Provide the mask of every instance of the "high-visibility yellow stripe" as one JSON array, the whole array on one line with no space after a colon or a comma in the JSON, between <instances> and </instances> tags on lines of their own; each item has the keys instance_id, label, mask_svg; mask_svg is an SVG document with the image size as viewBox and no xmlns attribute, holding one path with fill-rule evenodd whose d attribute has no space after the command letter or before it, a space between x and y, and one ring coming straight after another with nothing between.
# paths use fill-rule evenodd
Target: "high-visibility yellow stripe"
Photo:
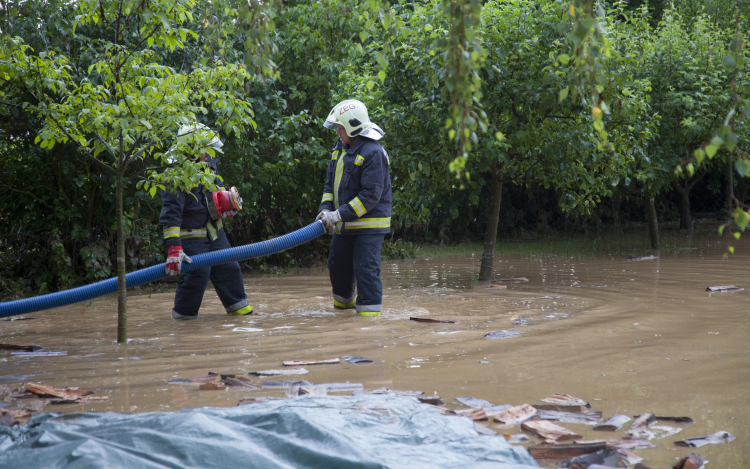
<instances>
[{"instance_id":1,"label":"high-visibility yellow stripe","mask_svg":"<svg viewBox=\"0 0 750 469\"><path fill-rule=\"evenodd\" d=\"M369 311L365 312L358 312L357 315L360 316L380 316L381 314L381 312L377 311Z\"/></svg>"},{"instance_id":2,"label":"high-visibility yellow stripe","mask_svg":"<svg viewBox=\"0 0 750 469\"><path fill-rule=\"evenodd\" d=\"M388 165L390 165L390 162L387 152L384 152L387 160Z\"/></svg>"},{"instance_id":3,"label":"high-visibility yellow stripe","mask_svg":"<svg viewBox=\"0 0 750 469\"><path fill-rule=\"evenodd\" d=\"M216 240L218 236L216 230L211 223L210 219L205 227L208 229L208 234L211 241L215 241Z\"/></svg>"},{"instance_id":4,"label":"high-visibility yellow stripe","mask_svg":"<svg viewBox=\"0 0 750 469\"><path fill-rule=\"evenodd\" d=\"M355 160L354 164L358 166L362 166L363 162L364 164L364 159L361 155L357 155L355 159Z\"/></svg>"},{"instance_id":5,"label":"high-visibility yellow stripe","mask_svg":"<svg viewBox=\"0 0 750 469\"><path fill-rule=\"evenodd\" d=\"M349 202L349 204L354 210L357 213L358 217L362 217L367 211L361 202L358 198L359 197L355 197L352 201Z\"/></svg>"},{"instance_id":6,"label":"high-visibility yellow stripe","mask_svg":"<svg viewBox=\"0 0 750 469\"><path fill-rule=\"evenodd\" d=\"M163 234L165 239L170 238L176 237L180 237L180 227L169 227L164 230Z\"/></svg>"},{"instance_id":7,"label":"high-visibility yellow stripe","mask_svg":"<svg viewBox=\"0 0 750 469\"><path fill-rule=\"evenodd\" d=\"M345 229L355 229L378 228L390 228L390 217L388 218L369 218L345 223L344 226Z\"/></svg>"},{"instance_id":8,"label":"high-visibility yellow stripe","mask_svg":"<svg viewBox=\"0 0 750 469\"><path fill-rule=\"evenodd\" d=\"M335 172L334 189L334 200L335 208L338 209L340 204L339 203L339 188L341 181L343 173L344 164L344 157L339 158L337 163ZM340 152L343 153L343 150Z\"/></svg>"},{"instance_id":9,"label":"high-visibility yellow stripe","mask_svg":"<svg viewBox=\"0 0 750 469\"><path fill-rule=\"evenodd\" d=\"M322 202L331 201L333 200L333 194L331 193L324 193L322 198Z\"/></svg>"},{"instance_id":10,"label":"high-visibility yellow stripe","mask_svg":"<svg viewBox=\"0 0 750 469\"><path fill-rule=\"evenodd\" d=\"M201 237L206 237L206 230L204 229L198 229L190 231L186 230L180 230L180 236L184 239L196 238Z\"/></svg>"},{"instance_id":11,"label":"high-visibility yellow stripe","mask_svg":"<svg viewBox=\"0 0 750 469\"><path fill-rule=\"evenodd\" d=\"M216 223L216 229L217 231L223 228L223 222L220 218Z\"/></svg>"}]
</instances>

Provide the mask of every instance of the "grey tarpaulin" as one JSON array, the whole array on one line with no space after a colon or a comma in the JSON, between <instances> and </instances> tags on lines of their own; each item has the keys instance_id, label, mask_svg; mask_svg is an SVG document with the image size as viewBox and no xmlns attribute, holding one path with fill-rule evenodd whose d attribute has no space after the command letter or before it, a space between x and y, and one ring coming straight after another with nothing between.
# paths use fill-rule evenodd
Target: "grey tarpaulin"
<instances>
[{"instance_id":1,"label":"grey tarpaulin","mask_svg":"<svg viewBox=\"0 0 750 469\"><path fill-rule=\"evenodd\" d=\"M390 395L366 395L355 397L308 396L286 400L271 401L239 407L190 409L177 412L157 412L137 414L85 413L64 415L44 414L33 418L24 426L0 427L0 468L255 468L468 468L527 469L538 466L524 448L510 446L503 437L478 435L471 420L459 417L448 417L410 397Z\"/></svg>"}]
</instances>

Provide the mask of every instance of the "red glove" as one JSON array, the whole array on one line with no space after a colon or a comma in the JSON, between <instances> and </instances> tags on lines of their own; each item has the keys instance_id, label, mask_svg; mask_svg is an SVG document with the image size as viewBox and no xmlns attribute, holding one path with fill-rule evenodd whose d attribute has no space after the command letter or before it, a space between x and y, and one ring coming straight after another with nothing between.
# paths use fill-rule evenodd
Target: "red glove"
<instances>
[{"instance_id":1,"label":"red glove","mask_svg":"<svg viewBox=\"0 0 750 469\"><path fill-rule=\"evenodd\" d=\"M168 246L168 252L166 262L165 273L171 276L173 276L181 274L181 265L183 261L190 263L192 263L192 259L183 252L182 246L176 245Z\"/></svg>"}]
</instances>

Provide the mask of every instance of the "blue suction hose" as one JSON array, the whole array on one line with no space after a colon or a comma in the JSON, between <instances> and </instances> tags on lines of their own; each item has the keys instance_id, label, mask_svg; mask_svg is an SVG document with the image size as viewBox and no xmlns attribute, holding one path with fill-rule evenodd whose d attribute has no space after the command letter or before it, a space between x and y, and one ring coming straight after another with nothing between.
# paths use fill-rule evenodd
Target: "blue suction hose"
<instances>
[{"instance_id":1,"label":"blue suction hose","mask_svg":"<svg viewBox=\"0 0 750 469\"><path fill-rule=\"evenodd\" d=\"M182 269L188 272L202 268L274 254L303 244L323 235L325 231L321 221L317 221L305 227L293 232L270 240L198 255L192 257L192 263L183 263ZM0 303L0 317L14 316L67 305L92 299L101 296L117 292L117 276L96 283L67 290L25 299ZM126 286L130 288L166 277L165 268L165 263L157 265L126 274Z\"/></svg>"}]
</instances>

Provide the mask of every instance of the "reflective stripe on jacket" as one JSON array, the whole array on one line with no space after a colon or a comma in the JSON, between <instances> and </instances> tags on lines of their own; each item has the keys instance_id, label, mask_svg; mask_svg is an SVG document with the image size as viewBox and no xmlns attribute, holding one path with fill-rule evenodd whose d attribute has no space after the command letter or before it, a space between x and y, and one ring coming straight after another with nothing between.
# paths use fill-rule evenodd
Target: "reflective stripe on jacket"
<instances>
[{"instance_id":1,"label":"reflective stripe on jacket","mask_svg":"<svg viewBox=\"0 0 750 469\"><path fill-rule=\"evenodd\" d=\"M160 223L163 228L163 235L165 246L182 245L182 239L208 236L212 241L217 238L219 230L223 229L223 224L221 219L215 222L211 221L210 214L206 205L207 197L211 197L210 192L204 191L204 186L198 186L189 192L179 191L175 192L161 191L162 207L160 215ZM216 158L209 158L207 162L216 174ZM217 177L214 183L218 187L224 187Z\"/></svg>"},{"instance_id":2,"label":"reflective stripe on jacket","mask_svg":"<svg viewBox=\"0 0 750 469\"><path fill-rule=\"evenodd\" d=\"M356 143L348 148L339 141L332 150L323 194L319 210L339 210L342 221L337 224L337 234L390 234L391 200L391 184L389 172L390 167L387 153L377 141L361 136Z\"/></svg>"}]
</instances>

